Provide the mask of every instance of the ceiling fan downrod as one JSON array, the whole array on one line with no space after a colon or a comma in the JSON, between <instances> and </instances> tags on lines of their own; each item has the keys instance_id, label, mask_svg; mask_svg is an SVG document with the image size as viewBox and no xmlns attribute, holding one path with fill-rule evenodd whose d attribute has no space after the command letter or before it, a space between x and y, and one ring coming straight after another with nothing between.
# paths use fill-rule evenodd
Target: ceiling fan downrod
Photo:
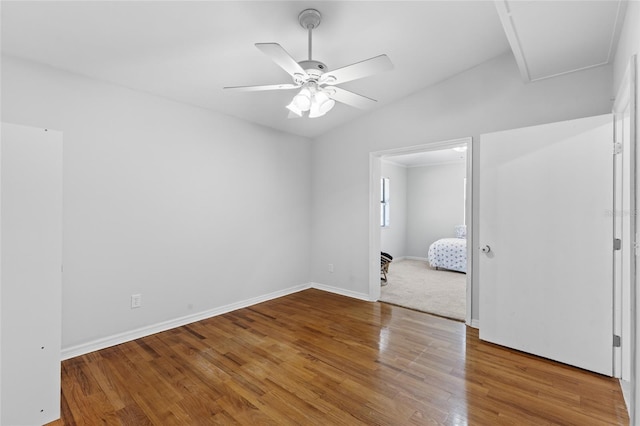
<instances>
[{"instance_id":1,"label":"ceiling fan downrod","mask_svg":"<svg viewBox=\"0 0 640 426\"><path fill-rule=\"evenodd\" d=\"M312 30L318 27L321 21L321 15L319 11L315 9L305 9L300 13L298 17L300 25L308 31L308 61L312 61Z\"/></svg>"}]
</instances>

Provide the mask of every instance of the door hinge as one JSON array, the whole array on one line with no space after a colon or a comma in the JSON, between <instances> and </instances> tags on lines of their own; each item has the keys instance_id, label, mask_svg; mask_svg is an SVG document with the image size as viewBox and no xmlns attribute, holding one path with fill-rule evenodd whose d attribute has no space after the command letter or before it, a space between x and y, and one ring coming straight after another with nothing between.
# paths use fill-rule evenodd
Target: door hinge
<instances>
[{"instance_id":1,"label":"door hinge","mask_svg":"<svg viewBox=\"0 0 640 426\"><path fill-rule=\"evenodd\" d=\"M613 347L621 347L621 337L618 335L614 335L613 338Z\"/></svg>"},{"instance_id":2,"label":"door hinge","mask_svg":"<svg viewBox=\"0 0 640 426\"><path fill-rule=\"evenodd\" d=\"M613 145L613 154L616 155L621 154L623 151L623 147L622 143L618 142L615 142Z\"/></svg>"},{"instance_id":3,"label":"door hinge","mask_svg":"<svg viewBox=\"0 0 640 426\"><path fill-rule=\"evenodd\" d=\"M621 250L621 239L617 238L615 239L614 240L614 250Z\"/></svg>"}]
</instances>

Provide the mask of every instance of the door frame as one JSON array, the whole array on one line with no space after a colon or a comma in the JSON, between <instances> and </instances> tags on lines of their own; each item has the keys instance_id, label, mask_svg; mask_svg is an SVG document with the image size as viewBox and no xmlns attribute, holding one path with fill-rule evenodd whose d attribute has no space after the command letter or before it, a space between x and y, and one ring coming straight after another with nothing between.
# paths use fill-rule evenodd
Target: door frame
<instances>
[{"instance_id":1,"label":"door frame","mask_svg":"<svg viewBox=\"0 0 640 426\"><path fill-rule=\"evenodd\" d=\"M476 281L473 272L473 227L474 223L473 206L474 193L473 188L473 137L468 137L449 140L432 142L413 146L370 152L369 157L370 182L369 187L370 192L369 201L369 300L376 301L380 299L380 247L381 233L379 221L380 217L380 194L381 164L382 159L396 155L400 155L440 150L463 145L467 145L466 176L466 202L465 209L467 229L467 263L466 286L466 325L472 325L474 285Z\"/></svg>"},{"instance_id":2,"label":"door frame","mask_svg":"<svg viewBox=\"0 0 640 426\"><path fill-rule=\"evenodd\" d=\"M637 375L637 369L640 364L640 352L637 347L638 343L637 334L637 307L640 303L638 299L640 294L636 289L638 284L637 263L638 250L633 248L638 241L638 191L640 187L638 168L637 129L638 112L637 107L637 86L638 78L637 55L632 55L618 90L612 110L614 116L614 120L628 108L629 112L629 141L628 145L629 171L629 187L621 190L629 195L629 213L631 217L628 230L617 237L623 240L623 248L625 239L629 239L631 247L628 282L621 281L622 288L616 298L616 308L615 315L620 319L619 330L624 332L625 327L629 328L629 342L624 342L625 333L623 333L622 349L618 355L619 369L627 362L629 363L629 381L624 380L624 374L618 375L624 398L626 403L631 424L635 424L638 419L637 409L640 405L640 393ZM626 287L629 296L629 316L627 323L622 315L623 305L626 301L621 297ZM619 215L627 212L614 212L616 220ZM614 122L614 129L617 129L617 122ZM620 267L617 272L622 273ZM616 135L616 142L619 140ZM623 263L622 267L627 268Z\"/></svg>"}]
</instances>

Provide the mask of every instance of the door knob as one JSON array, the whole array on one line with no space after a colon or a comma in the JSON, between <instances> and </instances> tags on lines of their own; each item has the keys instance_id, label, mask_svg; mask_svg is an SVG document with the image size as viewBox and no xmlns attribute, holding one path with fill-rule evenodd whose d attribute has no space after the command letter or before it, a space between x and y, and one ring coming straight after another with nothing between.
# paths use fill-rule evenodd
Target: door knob
<instances>
[{"instance_id":1,"label":"door knob","mask_svg":"<svg viewBox=\"0 0 640 426\"><path fill-rule=\"evenodd\" d=\"M489 245L485 245L485 246L481 248L481 251L484 253L488 253L492 250L491 249Z\"/></svg>"}]
</instances>

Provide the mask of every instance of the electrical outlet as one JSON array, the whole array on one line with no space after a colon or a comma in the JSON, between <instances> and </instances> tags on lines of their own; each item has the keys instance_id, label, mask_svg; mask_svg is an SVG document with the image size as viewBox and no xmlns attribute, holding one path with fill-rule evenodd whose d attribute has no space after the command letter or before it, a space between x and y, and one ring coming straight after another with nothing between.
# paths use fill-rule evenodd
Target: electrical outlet
<instances>
[{"instance_id":1,"label":"electrical outlet","mask_svg":"<svg viewBox=\"0 0 640 426\"><path fill-rule=\"evenodd\" d=\"M132 309L141 307L142 303L141 296L141 294L135 294L131 295L131 307Z\"/></svg>"},{"instance_id":2,"label":"electrical outlet","mask_svg":"<svg viewBox=\"0 0 640 426\"><path fill-rule=\"evenodd\" d=\"M328 263L328 272L333 273L334 271L334 265L330 263L329 265Z\"/></svg>"}]
</instances>

